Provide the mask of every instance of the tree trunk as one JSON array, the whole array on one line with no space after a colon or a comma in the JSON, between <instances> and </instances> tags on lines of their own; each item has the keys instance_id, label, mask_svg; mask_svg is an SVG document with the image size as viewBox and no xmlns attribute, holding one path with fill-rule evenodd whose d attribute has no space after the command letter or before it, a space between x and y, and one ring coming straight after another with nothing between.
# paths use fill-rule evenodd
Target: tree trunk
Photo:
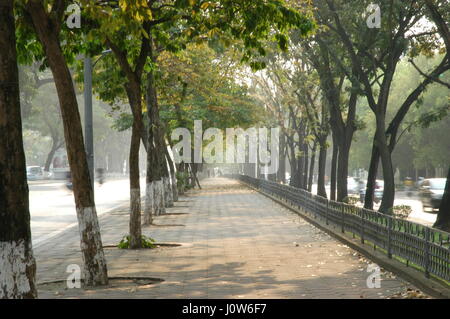
<instances>
[{"instance_id":1,"label":"tree trunk","mask_svg":"<svg viewBox=\"0 0 450 319\"><path fill-rule=\"evenodd\" d=\"M309 148L308 143L305 142L303 145L303 151L304 165L303 169L302 186L303 189L307 190L308 182L308 176L309 154Z\"/></svg>"},{"instance_id":2,"label":"tree trunk","mask_svg":"<svg viewBox=\"0 0 450 319\"><path fill-rule=\"evenodd\" d=\"M391 214L395 196L395 185L393 168L392 163L391 154L388 147L385 133L384 120L384 116L378 116L377 123L376 139L377 143L377 147L380 153L383 172L384 183L384 187L381 205L380 206L379 211L387 214Z\"/></svg>"},{"instance_id":3,"label":"tree trunk","mask_svg":"<svg viewBox=\"0 0 450 319\"><path fill-rule=\"evenodd\" d=\"M280 182L284 184L286 183L286 168L285 147L286 149L285 135L283 131L281 130L280 138L279 151L279 162L277 174L277 178L278 182Z\"/></svg>"},{"instance_id":4,"label":"tree trunk","mask_svg":"<svg viewBox=\"0 0 450 319\"><path fill-rule=\"evenodd\" d=\"M144 129L142 111L142 92L138 77L136 76L129 75L128 82L125 87L133 116L132 131L128 164L130 188L130 219L129 224L130 246L131 249L135 249L142 248L141 205L141 198L140 175L139 161L140 143L144 133L143 134Z\"/></svg>"},{"instance_id":5,"label":"tree trunk","mask_svg":"<svg viewBox=\"0 0 450 319\"><path fill-rule=\"evenodd\" d=\"M141 225L141 206L139 162L139 153L141 137L141 134L139 126L136 121L133 121L129 160L130 170L130 220L129 224L130 240L130 248L135 249L142 248L142 242L141 238L142 234Z\"/></svg>"},{"instance_id":6,"label":"tree trunk","mask_svg":"<svg viewBox=\"0 0 450 319\"><path fill-rule=\"evenodd\" d=\"M55 154L57 150L61 147L62 143L60 143L60 141L58 137L52 136L52 145L51 149L48 154L46 160L44 168L44 171L49 172L52 161Z\"/></svg>"},{"instance_id":7,"label":"tree trunk","mask_svg":"<svg viewBox=\"0 0 450 319\"><path fill-rule=\"evenodd\" d=\"M297 159L297 168L295 174L295 184L292 186L299 188L303 188L303 183L302 185L303 179L304 160L303 156L298 156Z\"/></svg>"},{"instance_id":8,"label":"tree trunk","mask_svg":"<svg viewBox=\"0 0 450 319\"><path fill-rule=\"evenodd\" d=\"M177 164L177 172L178 172L184 176L187 172L186 173L186 169L187 171L185 163L181 162L180 164ZM184 195L185 191L185 187L184 182L185 184L186 180L183 180L183 183L180 183L180 187L179 188L177 183L177 187L179 195Z\"/></svg>"},{"instance_id":9,"label":"tree trunk","mask_svg":"<svg viewBox=\"0 0 450 319\"><path fill-rule=\"evenodd\" d=\"M56 86L63 122L69 164L71 170L76 209L80 232L81 248L84 265L84 285L89 286L106 285L108 281L106 261L103 250L93 191L84 144L81 123L76 96L71 75L66 62L59 43L59 38L54 26L44 9L41 1L31 0L27 3L27 10L32 19L36 33L43 46Z\"/></svg>"},{"instance_id":10,"label":"tree trunk","mask_svg":"<svg viewBox=\"0 0 450 319\"><path fill-rule=\"evenodd\" d=\"M444 192L437 217L437 219L433 227L447 232L450 232L450 166L447 175L447 179Z\"/></svg>"},{"instance_id":11,"label":"tree trunk","mask_svg":"<svg viewBox=\"0 0 450 319\"><path fill-rule=\"evenodd\" d=\"M332 200L336 200L336 188L337 182L336 184L337 172L337 162L339 150L337 139L334 132L332 133L333 143L333 148L332 155L330 179L330 199Z\"/></svg>"},{"instance_id":12,"label":"tree trunk","mask_svg":"<svg viewBox=\"0 0 450 319\"><path fill-rule=\"evenodd\" d=\"M372 147L372 152L369 169L367 182L366 189L364 208L373 210L374 194L376 180L379 162L380 155L379 154L378 149L376 146L376 141L374 136L373 146Z\"/></svg>"},{"instance_id":13,"label":"tree trunk","mask_svg":"<svg viewBox=\"0 0 450 319\"><path fill-rule=\"evenodd\" d=\"M0 8L0 159L0 299L37 298L36 282L36 265L32 248L30 225L29 199L24 149L23 148L19 85L15 33L15 26L12 0L1 1Z\"/></svg>"},{"instance_id":14,"label":"tree trunk","mask_svg":"<svg viewBox=\"0 0 450 319\"><path fill-rule=\"evenodd\" d=\"M167 160L170 172L171 184L172 190L173 196L172 194L173 200L174 202L178 201L179 193L178 195L177 180L176 178L175 167L166 146L165 151L165 156Z\"/></svg>"},{"instance_id":15,"label":"tree trunk","mask_svg":"<svg viewBox=\"0 0 450 319\"><path fill-rule=\"evenodd\" d=\"M288 146L290 154L289 158L290 168L290 186L295 186L297 183L297 161L295 151L295 145L293 141L292 142L293 138L289 140L288 141Z\"/></svg>"},{"instance_id":16,"label":"tree trunk","mask_svg":"<svg viewBox=\"0 0 450 319\"><path fill-rule=\"evenodd\" d=\"M195 186L196 183L200 190L201 188L201 186L198 179L197 175L198 167L198 163L192 163L190 164L192 176L192 187L196 187Z\"/></svg>"},{"instance_id":17,"label":"tree trunk","mask_svg":"<svg viewBox=\"0 0 450 319\"><path fill-rule=\"evenodd\" d=\"M323 137L319 143L320 148L318 164L318 171L317 194L322 197L327 198L327 195L325 185L325 178L326 160L327 154L326 141L326 137Z\"/></svg>"},{"instance_id":18,"label":"tree trunk","mask_svg":"<svg viewBox=\"0 0 450 319\"><path fill-rule=\"evenodd\" d=\"M173 194L170 182L170 175L168 165L166 159L165 153L163 150L163 158L164 174L163 178L164 192L165 203L166 207L173 207L174 205L173 198Z\"/></svg>"},{"instance_id":19,"label":"tree trunk","mask_svg":"<svg viewBox=\"0 0 450 319\"><path fill-rule=\"evenodd\" d=\"M348 197L347 179L348 175L348 169L349 149L350 143L344 141L339 144L338 164L337 177L337 201L344 201L345 198Z\"/></svg>"},{"instance_id":20,"label":"tree trunk","mask_svg":"<svg viewBox=\"0 0 450 319\"><path fill-rule=\"evenodd\" d=\"M314 142L310 163L309 172L308 187L308 191L311 192L312 190L313 179L314 173L315 159L317 146L317 142Z\"/></svg>"},{"instance_id":21,"label":"tree trunk","mask_svg":"<svg viewBox=\"0 0 450 319\"><path fill-rule=\"evenodd\" d=\"M148 141L147 145L148 149L147 156L147 179L146 202L146 209L144 213L144 222L147 224L152 222L152 214L157 216L165 213L164 192L162 177L163 179L163 171L162 156L164 153L162 147L161 125L159 117L159 111L154 71L148 73L147 78L147 87L146 98L149 122ZM155 63L155 58L153 55L153 44L151 39L150 42L150 56Z\"/></svg>"}]
</instances>

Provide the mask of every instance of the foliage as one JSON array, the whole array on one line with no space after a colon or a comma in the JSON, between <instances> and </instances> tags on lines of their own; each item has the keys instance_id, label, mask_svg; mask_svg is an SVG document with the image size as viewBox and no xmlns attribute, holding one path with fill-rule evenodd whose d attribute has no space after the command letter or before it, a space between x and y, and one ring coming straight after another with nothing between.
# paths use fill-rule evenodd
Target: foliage
<instances>
[{"instance_id":1,"label":"foliage","mask_svg":"<svg viewBox=\"0 0 450 319\"><path fill-rule=\"evenodd\" d=\"M245 62L254 69L262 69L266 64L259 58L267 53L264 47L266 41L273 41L283 50L287 50L287 36L290 29L294 27L301 36L306 36L316 27L309 11L308 1L302 1L294 7L284 1L274 0L263 1L245 0L237 2L227 0L205 1L201 0L156 2L136 1L119 1L119 7L109 3L101 3L97 1L83 0L83 14L94 28L86 30L88 43L85 50L114 44L126 51L128 61L136 61L144 38L150 38L156 49L153 55L157 57L156 61L148 59L145 65L145 72L157 71L158 79L158 91L163 91L160 97L165 105L162 116L168 122L169 130L174 123L174 101L180 101L180 94L174 98L186 84L189 91L181 110L183 121L192 122L192 118L205 120L207 125L218 127L230 127L251 122L256 112L248 107L254 102L246 96L246 88L231 81L231 74L226 74L227 79L222 74L220 58L201 43L209 42L219 52L225 52L227 47L233 47L235 54L232 62ZM127 81L123 71L112 56L103 56L94 78L94 86L101 99L113 105L125 99L124 85ZM115 127L121 130L126 129L130 123L125 116L121 116ZM186 48L188 53L182 54ZM126 114L127 110L121 110Z\"/></svg>"},{"instance_id":2,"label":"foliage","mask_svg":"<svg viewBox=\"0 0 450 319\"><path fill-rule=\"evenodd\" d=\"M156 248L155 241L154 239L141 234L142 248ZM118 247L120 249L128 249L130 246L130 236L128 235L126 236L124 236L122 240L119 242Z\"/></svg>"},{"instance_id":3,"label":"foliage","mask_svg":"<svg viewBox=\"0 0 450 319\"><path fill-rule=\"evenodd\" d=\"M203 120L203 130L212 127L223 129L230 127L241 127L246 128L257 122L261 114L259 105L249 96L247 87L243 83L238 83L235 77L238 68L229 51L219 54L205 44L198 45L188 45L186 50L176 55L169 53L161 54L158 60L161 72L160 87L161 117L167 124L168 132L177 127L185 127L193 131L194 120Z\"/></svg>"},{"instance_id":4,"label":"foliage","mask_svg":"<svg viewBox=\"0 0 450 319\"><path fill-rule=\"evenodd\" d=\"M401 219L407 219L410 214L412 211L412 210L411 206L407 205L396 205L392 207L393 214L394 216Z\"/></svg>"},{"instance_id":5,"label":"foliage","mask_svg":"<svg viewBox=\"0 0 450 319\"><path fill-rule=\"evenodd\" d=\"M344 198L343 202L351 205L356 205L359 201L359 197L355 196L348 196Z\"/></svg>"},{"instance_id":6,"label":"foliage","mask_svg":"<svg viewBox=\"0 0 450 319\"><path fill-rule=\"evenodd\" d=\"M189 184L190 176L188 173L188 172L181 171L177 171L176 174L177 183L177 187L178 189L181 193L190 188L190 182Z\"/></svg>"}]
</instances>

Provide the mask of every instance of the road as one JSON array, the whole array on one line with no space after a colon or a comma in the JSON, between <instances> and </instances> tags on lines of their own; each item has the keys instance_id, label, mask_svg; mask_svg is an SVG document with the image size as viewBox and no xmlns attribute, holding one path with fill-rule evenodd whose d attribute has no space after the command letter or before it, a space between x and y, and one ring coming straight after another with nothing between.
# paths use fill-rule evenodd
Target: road
<instances>
[{"instance_id":1,"label":"road","mask_svg":"<svg viewBox=\"0 0 450 319\"><path fill-rule=\"evenodd\" d=\"M427 211L424 211L422 204L415 191L411 197L407 197L406 192L401 191L397 191L395 200L393 205L408 205L412 207L412 212L409 216L408 220L419 223L429 226L432 226L436 220L437 216L437 211L432 211L431 209L427 209Z\"/></svg>"},{"instance_id":2,"label":"road","mask_svg":"<svg viewBox=\"0 0 450 319\"><path fill-rule=\"evenodd\" d=\"M66 188L63 181L29 181L30 197L31 229L34 248L38 247L58 234L72 227L77 227L77 221L73 193ZM101 186L96 183L95 188L95 198L98 216L100 216L128 202L129 200L129 183L127 178L110 180ZM407 205L411 206L413 211L409 217L411 221L431 226L436 220L436 213L424 212L421 203L416 196L407 197L405 193L401 192L396 193L395 205ZM141 178L141 195L144 196L145 186L145 178ZM313 185L313 193L316 193L316 185ZM379 208L375 205L375 209Z\"/></svg>"},{"instance_id":3,"label":"road","mask_svg":"<svg viewBox=\"0 0 450 319\"><path fill-rule=\"evenodd\" d=\"M424 211L422 204L415 191L411 197L407 196L406 192L402 191L396 191L394 205L408 205L412 207L412 212L409 216L407 220L429 226L432 226L436 220L437 216L437 211L432 212L430 209ZM313 184L312 189L312 193L317 194L317 184ZM374 204L374 209L377 210L380 204ZM329 186L326 186L326 190L329 195L330 190Z\"/></svg>"},{"instance_id":4,"label":"road","mask_svg":"<svg viewBox=\"0 0 450 319\"><path fill-rule=\"evenodd\" d=\"M44 180L46 181L29 181L29 190L32 240L34 248L38 247L48 240L60 233L72 227L78 227L73 193L66 188L63 181ZM97 212L99 216L108 212L128 202L129 200L129 182L127 178L122 179L108 180L103 185L95 184L95 197ZM142 195L144 194L145 179L141 179Z\"/></svg>"}]
</instances>

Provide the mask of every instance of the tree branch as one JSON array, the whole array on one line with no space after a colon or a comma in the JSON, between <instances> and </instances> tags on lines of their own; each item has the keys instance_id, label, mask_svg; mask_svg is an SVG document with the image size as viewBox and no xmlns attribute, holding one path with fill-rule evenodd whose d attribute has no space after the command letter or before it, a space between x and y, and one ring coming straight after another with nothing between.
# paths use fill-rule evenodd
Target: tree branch
<instances>
[{"instance_id":1,"label":"tree branch","mask_svg":"<svg viewBox=\"0 0 450 319\"><path fill-rule=\"evenodd\" d=\"M448 51L446 52L450 51L450 31L448 26L445 20L439 12L433 0L425 0L425 4L430 12L432 18L434 23L435 23Z\"/></svg>"},{"instance_id":2,"label":"tree branch","mask_svg":"<svg viewBox=\"0 0 450 319\"><path fill-rule=\"evenodd\" d=\"M436 75L436 74L433 76L425 74L424 72L420 70L420 69L411 58L409 61L420 74L424 77L430 80L430 81L438 83L445 86L450 89L450 84L443 81L438 78L439 75Z\"/></svg>"}]
</instances>

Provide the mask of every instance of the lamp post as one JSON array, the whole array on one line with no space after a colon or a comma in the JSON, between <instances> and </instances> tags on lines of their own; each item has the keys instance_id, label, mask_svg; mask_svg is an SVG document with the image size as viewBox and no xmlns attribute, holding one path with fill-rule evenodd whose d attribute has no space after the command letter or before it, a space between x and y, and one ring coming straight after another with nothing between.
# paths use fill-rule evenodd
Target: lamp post
<instances>
[{"instance_id":1,"label":"lamp post","mask_svg":"<svg viewBox=\"0 0 450 319\"><path fill-rule=\"evenodd\" d=\"M92 72L93 68L98 61L105 55L111 52L111 50L105 50L99 58L92 64L92 60L90 56L85 56L84 61L84 96L85 112L84 116L85 124L85 147L87 158L90 176L92 188L94 192L94 154L93 131L93 119L92 96Z\"/></svg>"}]
</instances>

